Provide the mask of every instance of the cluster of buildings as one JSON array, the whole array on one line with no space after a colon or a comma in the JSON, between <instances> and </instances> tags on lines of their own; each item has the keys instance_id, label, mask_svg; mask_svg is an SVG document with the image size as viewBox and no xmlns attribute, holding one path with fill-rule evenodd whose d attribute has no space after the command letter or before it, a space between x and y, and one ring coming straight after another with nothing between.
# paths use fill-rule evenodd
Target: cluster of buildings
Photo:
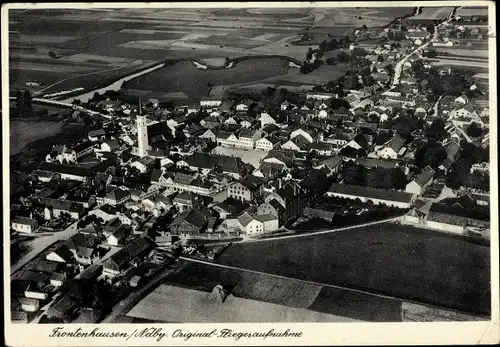
<instances>
[{"instance_id":1,"label":"cluster of buildings","mask_svg":"<svg viewBox=\"0 0 500 347\"><path fill-rule=\"evenodd\" d=\"M420 59L425 70L431 65L417 54L408 57L402 65L400 84L390 90L387 86L391 79L389 65L401 60L416 40L428 38L429 32L411 29L406 35L410 46L378 45L365 57L373 63L368 67L375 83L358 89L346 90L345 107L336 107L332 101L338 101L339 94L312 91L300 96L300 101L282 100L266 111L261 102L250 100L232 101L214 97L205 97L197 104L179 105L173 110L161 109L158 101L150 100L146 107L135 108L115 100L103 100L97 106L111 115L103 123L103 127L89 132L87 138L74 144L56 144L29 177L30 193L12 204L12 232L27 234L41 231L74 232L66 241L59 242L20 271L12 282L14 320L25 321L43 305L51 304L46 316L67 320L74 316L77 303L65 296L57 298L58 289L69 279L106 280L112 282L122 280L149 257L153 248L170 248L179 241L227 241L271 233L284 229L305 215L330 220L339 215L337 209L310 207L317 198L332 199L351 212L349 218L375 208L400 209L405 223L448 232L489 238L489 215L487 199L469 193L446 199L425 198L425 191L447 173L460 156L460 141L471 141L465 129L473 123L488 129L489 106L482 97L470 99L465 95L456 97L444 96L437 102L430 102L417 85L411 64ZM346 184L345 167L354 164L368 170L400 170L405 177L404 188L398 190ZM445 135L439 141L446 154L436 167L419 167L415 161L416 153L426 141L425 129L437 118L446 122ZM418 117L424 126L405 134L405 124L396 120L409 115ZM427 15L424 22L442 21L448 14L441 10ZM471 172L489 172L488 162L473 165ZM488 147L488 135L473 141L484 147ZM422 14L407 19L409 23L422 22ZM249 162L242 159L250 154L260 159ZM451 73L448 68L441 68L439 74Z\"/></svg>"}]
</instances>

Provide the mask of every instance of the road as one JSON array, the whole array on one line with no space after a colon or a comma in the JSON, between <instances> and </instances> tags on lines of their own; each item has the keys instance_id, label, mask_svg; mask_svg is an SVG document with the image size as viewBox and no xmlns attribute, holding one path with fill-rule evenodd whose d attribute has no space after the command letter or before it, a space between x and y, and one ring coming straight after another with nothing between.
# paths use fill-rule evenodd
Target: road
<instances>
[{"instance_id":1,"label":"road","mask_svg":"<svg viewBox=\"0 0 500 347\"><path fill-rule=\"evenodd\" d=\"M50 246L58 241L66 240L72 236L77 233L77 226L78 220L64 230L59 232L54 233L52 236L48 236L34 239L29 245L33 247L32 250L19 259L16 263L11 265L11 275L20 269Z\"/></svg>"},{"instance_id":2,"label":"road","mask_svg":"<svg viewBox=\"0 0 500 347\"><path fill-rule=\"evenodd\" d=\"M400 216L391 218L372 222L349 226L335 229L312 232L282 236L271 237L267 238L258 239L246 238L241 241L232 242L235 243L241 243L260 242L273 241L294 238L304 237L308 237L318 235L327 234L357 228L380 224L388 222L392 222L401 220L402 216ZM283 229L287 231L292 232L295 230Z\"/></svg>"},{"instance_id":3,"label":"road","mask_svg":"<svg viewBox=\"0 0 500 347\"><path fill-rule=\"evenodd\" d=\"M131 293L124 299L119 302L114 306L112 310L100 323L113 323L115 319L126 314L128 312L141 300L144 298L148 291L158 285L169 275L175 271L180 270L179 264L175 263L171 265L169 265L158 274L153 274L154 278L153 278L148 282Z\"/></svg>"},{"instance_id":4,"label":"road","mask_svg":"<svg viewBox=\"0 0 500 347\"><path fill-rule=\"evenodd\" d=\"M432 109L433 113L430 115L433 119L434 118L438 116L438 111L439 103L443 96L442 94L436 101L433 106Z\"/></svg>"},{"instance_id":5,"label":"road","mask_svg":"<svg viewBox=\"0 0 500 347\"><path fill-rule=\"evenodd\" d=\"M434 31L433 36L428 42L418 47L414 50L408 54L406 55L396 64L395 71L392 84L391 89L395 87L400 83L400 79L404 64L407 61L410 56L421 50L425 48L431 43L437 40L438 34L438 28L446 23L450 22L453 18L454 17L450 16L451 17L434 27Z\"/></svg>"}]
</instances>

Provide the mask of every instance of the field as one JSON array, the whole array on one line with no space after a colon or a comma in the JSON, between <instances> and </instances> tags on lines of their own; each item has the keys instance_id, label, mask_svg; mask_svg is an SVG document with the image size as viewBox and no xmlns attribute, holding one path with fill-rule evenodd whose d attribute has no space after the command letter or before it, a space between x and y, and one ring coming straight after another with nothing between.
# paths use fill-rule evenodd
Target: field
<instances>
[{"instance_id":1,"label":"field","mask_svg":"<svg viewBox=\"0 0 500 347\"><path fill-rule=\"evenodd\" d=\"M272 322L347 322L352 320L345 318L323 313L311 311L300 308L289 307L260 301L242 298L229 295L223 303L213 298L207 292L173 286L164 284L160 286L138 303L132 310L128 312L127 316L136 318L149 319L153 317L157 320L168 322L193 323L225 323L230 322L234 323L247 322L259 323Z\"/></svg>"},{"instance_id":2,"label":"field","mask_svg":"<svg viewBox=\"0 0 500 347\"><path fill-rule=\"evenodd\" d=\"M62 123L47 121L43 121L31 122L27 121L11 120L10 123L10 156L14 155L20 152L24 147L37 140L57 134L62 128Z\"/></svg>"},{"instance_id":3,"label":"field","mask_svg":"<svg viewBox=\"0 0 500 347\"><path fill-rule=\"evenodd\" d=\"M205 95L208 95L210 84L215 86L220 85L228 86L237 83L247 83L254 82L279 75L286 74L289 68L286 60L278 58L263 59L247 60L237 63L235 67L230 69L206 70L197 69L192 62L184 61L161 69L146 75L137 78L123 85L123 89L150 90L160 93L181 92L194 99L198 99Z\"/></svg>"},{"instance_id":4,"label":"field","mask_svg":"<svg viewBox=\"0 0 500 347\"><path fill-rule=\"evenodd\" d=\"M327 284L335 284L384 294L400 298L438 305L455 309L486 314L490 312L489 263L489 248L445 235L426 230L386 223L379 225L350 230L337 233L301 238L233 245L218 258L217 262L223 264Z\"/></svg>"},{"instance_id":5,"label":"field","mask_svg":"<svg viewBox=\"0 0 500 347\"><path fill-rule=\"evenodd\" d=\"M269 9L265 8L243 9L146 9L99 10L45 10L13 11L9 21L10 75L10 89L26 87L26 82L30 80L41 81L44 85L31 91L49 94L81 87L89 90L101 87L113 80L160 61L168 59L218 59L267 54L288 56L302 61L305 57L308 46L297 47L291 43L299 38L298 34L309 28L317 35L340 35L360 25L377 26L384 25L401 15L411 12L411 8L348 9L302 8ZM233 78L219 77L220 83L245 83L277 75L283 73L283 66L263 64L256 76L247 77L249 71L241 67L242 74L235 69L227 73L237 75ZM139 89L155 91L156 83ZM206 89L190 85L187 89ZM169 86L160 89L175 89L177 85ZM213 77L199 76L202 81ZM48 52L53 52L57 57L51 58Z\"/></svg>"}]
</instances>

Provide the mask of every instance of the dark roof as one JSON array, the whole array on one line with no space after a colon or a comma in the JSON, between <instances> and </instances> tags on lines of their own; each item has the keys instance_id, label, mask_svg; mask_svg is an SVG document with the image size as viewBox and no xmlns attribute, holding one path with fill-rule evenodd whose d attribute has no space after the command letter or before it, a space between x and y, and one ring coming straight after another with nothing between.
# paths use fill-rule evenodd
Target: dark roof
<instances>
[{"instance_id":1,"label":"dark roof","mask_svg":"<svg viewBox=\"0 0 500 347\"><path fill-rule=\"evenodd\" d=\"M463 225L468 222L490 222L490 212L488 207L478 206L471 208L465 208L461 206L451 205L447 203L440 202L432 204L429 211L428 220L450 224L457 225Z\"/></svg>"},{"instance_id":2,"label":"dark roof","mask_svg":"<svg viewBox=\"0 0 500 347\"><path fill-rule=\"evenodd\" d=\"M392 160L386 160L373 158L369 158L365 157L366 158L360 158L356 159L356 162L360 165L362 165L368 168L380 167L388 169L391 169L397 167L399 162Z\"/></svg>"},{"instance_id":3,"label":"dark roof","mask_svg":"<svg viewBox=\"0 0 500 347\"><path fill-rule=\"evenodd\" d=\"M398 134L396 134L391 140L389 143L389 147L391 148L397 153L401 150L406 142L406 140Z\"/></svg>"},{"instance_id":4,"label":"dark roof","mask_svg":"<svg viewBox=\"0 0 500 347\"><path fill-rule=\"evenodd\" d=\"M244 179L239 181L239 183L251 191L256 189L260 187L263 183L261 179L255 176L251 175L249 175Z\"/></svg>"},{"instance_id":5,"label":"dark roof","mask_svg":"<svg viewBox=\"0 0 500 347\"><path fill-rule=\"evenodd\" d=\"M35 227L36 225L36 220L26 217L21 216L17 216L13 218L11 222L14 223L26 225L31 225L29 226Z\"/></svg>"},{"instance_id":6,"label":"dark roof","mask_svg":"<svg viewBox=\"0 0 500 347\"><path fill-rule=\"evenodd\" d=\"M71 165L52 163L45 162L41 162L38 167L38 171L39 170L47 171L56 173L76 175L77 176L88 177L92 176L91 170L82 167Z\"/></svg>"},{"instance_id":7,"label":"dark roof","mask_svg":"<svg viewBox=\"0 0 500 347\"><path fill-rule=\"evenodd\" d=\"M152 247L151 244L141 237L135 239L126 245L116 253L112 255L109 259L113 261L119 268L129 262L139 255Z\"/></svg>"},{"instance_id":8,"label":"dark roof","mask_svg":"<svg viewBox=\"0 0 500 347\"><path fill-rule=\"evenodd\" d=\"M196 209L192 208L180 214L174 219L170 225L171 226L175 225L181 222L181 221L185 221L198 228L199 229L203 228L205 226L208 217L202 212Z\"/></svg>"},{"instance_id":9,"label":"dark roof","mask_svg":"<svg viewBox=\"0 0 500 347\"><path fill-rule=\"evenodd\" d=\"M76 302L73 301L69 296L65 295L65 296L51 307L48 312L48 316L63 316L77 306Z\"/></svg>"},{"instance_id":10,"label":"dark roof","mask_svg":"<svg viewBox=\"0 0 500 347\"><path fill-rule=\"evenodd\" d=\"M378 189L360 186L353 185L349 185L333 183L330 188L329 192L344 194L352 196L356 196L384 200L400 202L405 202L409 203L412 198L412 194L404 192L389 190Z\"/></svg>"},{"instance_id":11,"label":"dark roof","mask_svg":"<svg viewBox=\"0 0 500 347\"><path fill-rule=\"evenodd\" d=\"M106 196L106 199L111 199L117 201L119 201L126 197L130 195L130 192L126 190L120 189L116 189L112 191Z\"/></svg>"},{"instance_id":12,"label":"dark roof","mask_svg":"<svg viewBox=\"0 0 500 347\"><path fill-rule=\"evenodd\" d=\"M269 204L274 208L275 208L278 213L284 212L286 208L276 199L273 199L269 201Z\"/></svg>"},{"instance_id":13,"label":"dark roof","mask_svg":"<svg viewBox=\"0 0 500 347\"><path fill-rule=\"evenodd\" d=\"M71 237L66 241L66 245L67 245L69 249L77 250L79 246L80 247L89 247L94 244L95 240L96 240L95 236L88 234L77 233Z\"/></svg>"},{"instance_id":14,"label":"dark roof","mask_svg":"<svg viewBox=\"0 0 500 347\"><path fill-rule=\"evenodd\" d=\"M422 172L413 180L421 187L427 183L434 175L435 174L435 170L434 170L428 166L422 170Z\"/></svg>"},{"instance_id":15,"label":"dark roof","mask_svg":"<svg viewBox=\"0 0 500 347\"><path fill-rule=\"evenodd\" d=\"M342 156L338 155L337 155L323 159L320 161L319 161L317 165L319 166L324 165L330 168L334 168L342 162Z\"/></svg>"},{"instance_id":16,"label":"dark roof","mask_svg":"<svg viewBox=\"0 0 500 347\"><path fill-rule=\"evenodd\" d=\"M83 142L73 147L72 149L78 154L78 153L87 149L94 146L95 145L91 142Z\"/></svg>"}]
</instances>

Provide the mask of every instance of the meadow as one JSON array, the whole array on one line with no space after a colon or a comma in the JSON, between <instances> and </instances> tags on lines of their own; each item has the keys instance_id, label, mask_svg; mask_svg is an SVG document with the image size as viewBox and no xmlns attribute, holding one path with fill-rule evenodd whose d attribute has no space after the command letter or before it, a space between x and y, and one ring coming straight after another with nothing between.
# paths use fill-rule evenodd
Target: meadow
<instances>
[{"instance_id":1,"label":"meadow","mask_svg":"<svg viewBox=\"0 0 500 347\"><path fill-rule=\"evenodd\" d=\"M192 62L186 61L179 62L175 64L158 70L125 83L123 89L148 90L158 92L167 93L176 91L181 92L193 99L199 99L203 96L208 94L211 85L215 86L220 85L228 86L236 83L245 83L254 82L287 73L289 68L288 61L280 58L270 58L266 59L258 59L242 61L236 64L234 68L227 69L207 70L200 70L196 68Z\"/></svg>"},{"instance_id":2,"label":"meadow","mask_svg":"<svg viewBox=\"0 0 500 347\"><path fill-rule=\"evenodd\" d=\"M432 231L388 223L330 234L282 240L231 245L216 261L222 264L321 283L342 285L351 288L358 289L460 310L488 314L490 310L490 276L489 247L476 244Z\"/></svg>"}]
</instances>

